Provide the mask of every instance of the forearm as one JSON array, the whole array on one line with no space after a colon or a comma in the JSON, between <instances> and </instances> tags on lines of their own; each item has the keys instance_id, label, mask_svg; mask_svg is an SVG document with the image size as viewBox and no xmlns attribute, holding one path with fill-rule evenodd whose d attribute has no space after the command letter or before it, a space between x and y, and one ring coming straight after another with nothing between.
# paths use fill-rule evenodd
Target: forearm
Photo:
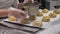
<instances>
[{"instance_id":1,"label":"forearm","mask_svg":"<svg viewBox=\"0 0 60 34\"><path fill-rule=\"evenodd\" d=\"M3 9L1 10L0 8L0 17L3 17L8 16L8 10L7 9Z\"/></svg>"}]
</instances>

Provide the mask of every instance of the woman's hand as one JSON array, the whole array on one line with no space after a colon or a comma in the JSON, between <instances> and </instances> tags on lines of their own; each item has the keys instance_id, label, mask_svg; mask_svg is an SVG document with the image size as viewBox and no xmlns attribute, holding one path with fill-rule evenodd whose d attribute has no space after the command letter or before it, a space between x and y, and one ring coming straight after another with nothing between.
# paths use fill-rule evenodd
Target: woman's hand
<instances>
[{"instance_id":1,"label":"woman's hand","mask_svg":"<svg viewBox=\"0 0 60 34\"><path fill-rule=\"evenodd\" d=\"M27 12L25 12L19 9L14 9L16 10L11 9L13 10L9 10L9 16L15 16L17 18L24 17L25 18L27 16Z\"/></svg>"}]
</instances>

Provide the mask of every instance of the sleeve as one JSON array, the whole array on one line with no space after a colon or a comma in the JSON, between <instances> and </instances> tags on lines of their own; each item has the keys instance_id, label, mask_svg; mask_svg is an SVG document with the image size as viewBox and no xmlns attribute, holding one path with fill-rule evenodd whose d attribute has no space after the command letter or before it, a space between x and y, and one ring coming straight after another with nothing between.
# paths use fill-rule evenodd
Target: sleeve
<instances>
[{"instance_id":1,"label":"sleeve","mask_svg":"<svg viewBox=\"0 0 60 34\"><path fill-rule=\"evenodd\" d=\"M19 3L19 1L18 0L14 0L12 7L17 8Z\"/></svg>"}]
</instances>

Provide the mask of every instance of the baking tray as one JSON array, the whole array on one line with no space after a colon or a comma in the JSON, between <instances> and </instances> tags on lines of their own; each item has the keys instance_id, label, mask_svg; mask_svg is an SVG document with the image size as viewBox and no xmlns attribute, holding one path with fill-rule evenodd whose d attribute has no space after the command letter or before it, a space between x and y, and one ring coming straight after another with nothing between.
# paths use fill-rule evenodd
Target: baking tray
<instances>
[{"instance_id":1,"label":"baking tray","mask_svg":"<svg viewBox=\"0 0 60 34\"><path fill-rule=\"evenodd\" d=\"M5 17L0 17L0 19L4 19L9 18L7 16Z\"/></svg>"},{"instance_id":2,"label":"baking tray","mask_svg":"<svg viewBox=\"0 0 60 34\"><path fill-rule=\"evenodd\" d=\"M36 33L43 30L45 28L42 28L31 26L20 24L7 21L4 21L4 22L16 25L20 26L21 28L16 28L18 29L31 33ZM22 28L22 27L23 27L24 28Z\"/></svg>"},{"instance_id":3,"label":"baking tray","mask_svg":"<svg viewBox=\"0 0 60 34\"><path fill-rule=\"evenodd\" d=\"M7 26L9 25L2 24L0 23L2 26L14 29L16 29L26 32L34 34L40 31L44 30L44 28L42 28L31 26L21 24L17 23L15 23L7 21L3 21L3 22L16 25L23 27L26 29L24 29L20 28L14 28ZM7 17L0 17L0 19L5 19L9 17ZM28 28L27 30L26 28Z\"/></svg>"}]
</instances>

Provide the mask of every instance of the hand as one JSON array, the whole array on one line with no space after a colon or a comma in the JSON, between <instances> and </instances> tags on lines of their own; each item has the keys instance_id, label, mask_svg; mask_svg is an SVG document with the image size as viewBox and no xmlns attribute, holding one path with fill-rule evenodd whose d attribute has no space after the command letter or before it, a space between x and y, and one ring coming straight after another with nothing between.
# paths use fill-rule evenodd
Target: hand
<instances>
[{"instance_id":1,"label":"hand","mask_svg":"<svg viewBox=\"0 0 60 34\"><path fill-rule=\"evenodd\" d=\"M14 9L10 10L9 11L9 16L15 16L17 18L24 17L24 19L27 15L27 13L21 10L17 9L13 10Z\"/></svg>"}]
</instances>

